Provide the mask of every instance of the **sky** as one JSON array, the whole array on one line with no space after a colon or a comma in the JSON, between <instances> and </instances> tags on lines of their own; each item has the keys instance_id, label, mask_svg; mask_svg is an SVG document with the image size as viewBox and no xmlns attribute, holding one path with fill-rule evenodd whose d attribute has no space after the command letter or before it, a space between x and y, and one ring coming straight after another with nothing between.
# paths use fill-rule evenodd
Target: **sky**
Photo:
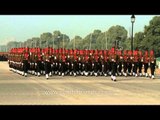
<instances>
[{"instance_id":1,"label":"sky","mask_svg":"<svg viewBox=\"0 0 160 120\"><path fill-rule=\"evenodd\" d=\"M41 34L47 32L53 33L55 30L59 30L62 34L66 34L67 35L72 39L77 35L81 36L83 38L90 33L97 29L101 30L102 32L106 31L112 26L120 25L124 27L129 32L127 33L131 33L131 26L132 26L130 17L132 16L130 15L0 15L0 45L4 45L10 41L27 41L25 40L30 39L33 37L40 37ZM135 15L136 19L135 18L134 29L134 33L139 32L143 32L144 31L144 27L145 25L149 25L149 21L156 15Z\"/></svg>"}]
</instances>

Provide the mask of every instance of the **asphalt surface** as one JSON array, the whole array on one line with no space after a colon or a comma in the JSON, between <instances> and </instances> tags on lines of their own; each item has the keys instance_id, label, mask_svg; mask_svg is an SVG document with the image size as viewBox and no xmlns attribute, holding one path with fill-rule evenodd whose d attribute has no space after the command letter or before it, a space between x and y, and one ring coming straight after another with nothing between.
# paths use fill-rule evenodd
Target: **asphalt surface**
<instances>
[{"instance_id":1,"label":"asphalt surface","mask_svg":"<svg viewBox=\"0 0 160 120\"><path fill-rule=\"evenodd\" d=\"M156 79L152 79L143 77L117 77L117 82L111 81L110 76L106 77L102 76L95 77L87 76L89 77L81 76L76 77L72 76L53 76L46 80L44 76L39 77L31 75L27 77L22 76L9 70L8 63L6 62L0 62L0 105L149 105L160 105L160 76L156 73Z\"/></svg>"}]
</instances>

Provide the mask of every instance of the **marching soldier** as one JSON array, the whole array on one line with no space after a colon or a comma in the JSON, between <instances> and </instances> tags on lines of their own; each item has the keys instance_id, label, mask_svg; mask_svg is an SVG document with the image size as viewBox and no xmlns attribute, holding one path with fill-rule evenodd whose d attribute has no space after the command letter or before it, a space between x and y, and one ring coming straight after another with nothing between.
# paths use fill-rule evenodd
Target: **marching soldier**
<instances>
[{"instance_id":1,"label":"marching soldier","mask_svg":"<svg viewBox=\"0 0 160 120\"><path fill-rule=\"evenodd\" d=\"M98 72L98 61L99 59L98 50L96 50L94 56L94 74L97 78Z\"/></svg>"},{"instance_id":2,"label":"marching soldier","mask_svg":"<svg viewBox=\"0 0 160 120\"><path fill-rule=\"evenodd\" d=\"M41 71L41 66L42 60L41 49L39 48L37 48L37 53L35 54L37 54L36 67L37 76L39 77L41 74L40 75Z\"/></svg>"},{"instance_id":3,"label":"marching soldier","mask_svg":"<svg viewBox=\"0 0 160 120\"><path fill-rule=\"evenodd\" d=\"M128 51L126 50L124 50L123 55L123 71L124 69L123 74L126 78L127 76L127 69L128 65L127 67L128 58L128 54L127 56Z\"/></svg>"},{"instance_id":4,"label":"marching soldier","mask_svg":"<svg viewBox=\"0 0 160 120\"><path fill-rule=\"evenodd\" d=\"M122 73L122 64L123 60L122 51L121 50L117 50L117 53L118 59L117 63L118 67L117 65L118 71L118 73L121 77Z\"/></svg>"},{"instance_id":5,"label":"marching soldier","mask_svg":"<svg viewBox=\"0 0 160 120\"><path fill-rule=\"evenodd\" d=\"M131 72L132 69L132 65L133 61L132 51L130 49L128 52L128 63L127 61L128 65L127 64L128 68L128 73L131 77L132 74L132 70Z\"/></svg>"},{"instance_id":6,"label":"marching soldier","mask_svg":"<svg viewBox=\"0 0 160 120\"><path fill-rule=\"evenodd\" d=\"M29 49L30 48L26 47L24 53L23 67L24 72L24 76L27 77L27 75L29 67L29 62L28 64L29 56Z\"/></svg>"},{"instance_id":7,"label":"marching soldier","mask_svg":"<svg viewBox=\"0 0 160 120\"><path fill-rule=\"evenodd\" d=\"M62 56L62 62L61 63L62 66L61 69L62 67L61 71L63 77L65 73L65 71L66 65L65 67L66 63L66 55L64 53Z\"/></svg>"},{"instance_id":8,"label":"marching soldier","mask_svg":"<svg viewBox=\"0 0 160 120\"><path fill-rule=\"evenodd\" d=\"M150 78L154 79L155 78L154 74L155 70L156 60L154 55L154 51L152 49L150 52L150 65L151 73Z\"/></svg>"},{"instance_id":9,"label":"marching soldier","mask_svg":"<svg viewBox=\"0 0 160 120\"><path fill-rule=\"evenodd\" d=\"M142 68L143 60L142 51L139 51L139 61L138 59L139 63L138 61L139 65L138 63L139 69L139 75L142 76Z\"/></svg>"},{"instance_id":10,"label":"marching soldier","mask_svg":"<svg viewBox=\"0 0 160 120\"><path fill-rule=\"evenodd\" d=\"M77 54L77 50L74 50L74 54L73 65L73 73L76 78L77 72L77 65L78 59Z\"/></svg>"},{"instance_id":11,"label":"marching soldier","mask_svg":"<svg viewBox=\"0 0 160 120\"><path fill-rule=\"evenodd\" d=\"M144 56L143 55L144 63L143 61L144 67L144 76L148 77L148 70L147 72L148 68L149 60L149 55L147 50L146 49Z\"/></svg>"},{"instance_id":12,"label":"marching soldier","mask_svg":"<svg viewBox=\"0 0 160 120\"><path fill-rule=\"evenodd\" d=\"M138 76L137 73L138 61L139 59L138 54L138 50L137 49L133 51L133 74L136 78Z\"/></svg>"},{"instance_id":13,"label":"marching soldier","mask_svg":"<svg viewBox=\"0 0 160 120\"><path fill-rule=\"evenodd\" d=\"M112 67L111 80L116 81L116 74L117 70L116 72L117 68L117 62L116 64L117 60L117 56L115 50L115 48L113 46L111 49L111 53L112 53L110 57L110 59L112 63Z\"/></svg>"},{"instance_id":14,"label":"marching soldier","mask_svg":"<svg viewBox=\"0 0 160 120\"><path fill-rule=\"evenodd\" d=\"M103 61L104 63L103 59L104 61L103 52L102 50L99 50L99 54L98 65L98 72L101 77L104 67L104 64Z\"/></svg>"},{"instance_id":15,"label":"marching soldier","mask_svg":"<svg viewBox=\"0 0 160 120\"><path fill-rule=\"evenodd\" d=\"M51 57L49 53L49 48L45 48L45 62L44 66L46 79L50 78L49 77L49 73L52 72L49 70L51 70L50 57Z\"/></svg>"},{"instance_id":16,"label":"marching soldier","mask_svg":"<svg viewBox=\"0 0 160 120\"><path fill-rule=\"evenodd\" d=\"M108 72L107 74L108 70L108 65L109 67L108 63L109 61L108 50L104 50L104 75L107 76Z\"/></svg>"}]
</instances>

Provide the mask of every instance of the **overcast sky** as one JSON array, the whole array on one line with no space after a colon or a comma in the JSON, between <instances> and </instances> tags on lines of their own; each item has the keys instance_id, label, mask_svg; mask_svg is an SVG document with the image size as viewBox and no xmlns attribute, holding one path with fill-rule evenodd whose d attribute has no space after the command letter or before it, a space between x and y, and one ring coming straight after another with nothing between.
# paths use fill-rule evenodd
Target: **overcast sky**
<instances>
[{"instance_id":1,"label":"overcast sky","mask_svg":"<svg viewBox=\"0 0 160 120\"><path fill-rule=\"evenodd\" d=\"M67 34L70 38L70 39L74 38L75 35L79 35L83 38L88 34L92 32L96 29L98 29L102 31L103 32L108 30L111 26L120 25L124 27L129 33L129 28L131 31L131 21L130 19L131 15L0 15L0 45L4 45L9 41L17 40L15 41L25 41L30 38L35 37L40 37L41 34L45 32L49 32L53 33L53 31L58 30L62 33ZM149 21L155 16L153 15L135 15L136 19L135 23L134 24L134 33L142 31L143 32L144 31L144 27L145 25L149 25Z\"/></svg>"}]
</instances>

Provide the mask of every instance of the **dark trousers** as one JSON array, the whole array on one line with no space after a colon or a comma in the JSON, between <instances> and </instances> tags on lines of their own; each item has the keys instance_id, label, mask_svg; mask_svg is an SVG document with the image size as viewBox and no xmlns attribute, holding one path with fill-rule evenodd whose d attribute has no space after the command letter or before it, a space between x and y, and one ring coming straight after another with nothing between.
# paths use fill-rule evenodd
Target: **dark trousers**
<instances>
[{"instance_id":1,"label":"dark trousers","mask_svg":"<svg viewBox=\"0 0 160 120\"><path fill-rule=\"evenodd\" d=\"M51 65L50 62L46 61L45 62L44 66L45 70L45 74L49 74L51 69Z\"/></svg>"},{"instance_id":2,"label":"dark trousers","mask_svg":"<svg viewBox=\"0 0 160 120\"><path fill-rule=\"evenodd\" d=\"M137 74L138 62L134 62L133 72Z\"/></svg>"},{"instance_id":3,"label":"dark trousers","mask_svg":"<svg viewBox=\"0 0 160 120\"><path fill-rule=\"evenodd\" d=\"M61 73L64 73L65 71L66 66L65 68L65 62L61 62Z\"/></svg>"},{"instance_id":4,"label":"dark trousers","mask_svg":"<svg viewBox=\"0 0 160 120\"><path fill-rule=\"evenodd\" d=\"M88 66L88 62L86 62L85 65L85 72L88 72L88 68L89 70Z\"/></svg>"},{"instance_id":5,"label":"dark trousers","mask_svg":"<svg viewBox=\"0 0 160 120\"><path fill-rule=\"evenodd\" d=\"M131 73L132 67L132 63L130 61L128 64L128 72Z\"/></svg>"},{"instance_id":6,"label":"dark trousers","mask_svg":"<svg viewBox=\"0 0 160 120\"><path fill-rule=\"evenodd\" d=\"M127 69L127 62L125 62L123 63L124 67L124 73L126 73Z\"/></svg>"},{"instance_id":7,"label":"dark trousers","mask_svg":"<svg viewBox=\"0 0 160 120\"><path fill-rule=\"evenodd\" d=\"M122 62L119 62L118 65L119 65L118 72L120 72L121 74L122 68Z\"/></svg>"},{"instance_id":8,"label":"dark trousers","mask_svg":"<svg viewBox=\"0 0 160 120\"><path fill-rule=\"evenodd\" d=\"M96 73L98 70L98 63L96 62L94 62L94 72Z\"/></svg>"},{"instance_id":9,"label":"dark trousers","mask_svg":"<svg viewBox=\"0 0 160 120\"><path fill-rule=\"evenodd\" d=\"M117 71L117 66L116 62L112 62L112 74L114 77Z\"/></svg>"},{"instance_id":10,"label":"dark trousers","mask_svg":"<svg viewBox=\"0 0 160 120\"><path fill-rule=\"evenodd\" d=\"M73 63L73 70L75 74L77 70L77 62L75 60Z\"/></svg>"},{"instance_id":11,"label":"dark trousers","mask_svg":"<svg viewBox=\"0 0 160 120\"><path fill-rule=\"evenodd\" d=\"M110 62L109 61L108 66L109 71L112 71L112 62Z\"/></svg>"},{"instance_id":12,"label":"dark trousers","mask_svg":"<svg viewBox=\"0 0 160 120\"><path fill-rule=\"evenodd\" d=\"M151 75L154 75L155 67L155 63L150 63Z\"/></svg>"},{"instance_id":13,"label":"dark trousers","mask_svg":"<svg viewBox=\"0 0 160 120\"><path fill-rule=\"evenodd\" d=\"M142 62L139 62L139 73L142 73Z\"/></svg>"},{"instance_id":14,"label":"dark trousers","mask_svg":"<svg viewBox=\"0 0 160 120\"><path fill-rule=\"evenodd\" d=\"M23 69L26 74L28 71L29 66L28 61L29 60L23 60Z\"/></svg>"},{"instance_id":15,"label":"dark trousers","mask_svg":"<svg viewBox=\"0 0 160 120\"><path fill-rule=\"evenodd\" d=\"M104 73L107 73L108 67L107 62L104 62Z\"/></svg>"},{"instance_id":16,"label":"dark trousers","mask_svg":"<svg viewBox=\"0 0 160 120\"><path fill-rule=\"evenodd\" d=\"M148 67L148 63L144 63L144 72L147 73Z\"/></svg>"},{"instance_id":17,"label":"dark trousers","mask_svg":"<svg viewBox=\"0 0 160 120\"><path fill-rule=\"evenodd\" d=\"M37 61L36 72L39 72L40 74L41 68L41 61Z\"/></svg>"}]
</instances>

